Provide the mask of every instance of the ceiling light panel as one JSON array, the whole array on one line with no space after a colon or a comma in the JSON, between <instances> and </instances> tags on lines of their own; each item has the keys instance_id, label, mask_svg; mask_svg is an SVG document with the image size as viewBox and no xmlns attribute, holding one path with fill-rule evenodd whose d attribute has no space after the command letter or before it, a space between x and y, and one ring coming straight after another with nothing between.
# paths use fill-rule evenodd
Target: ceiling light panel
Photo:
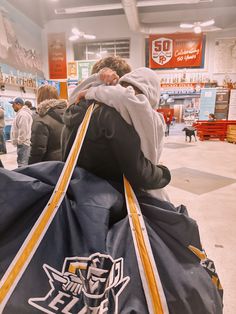
<instances>
[{"instance_id":1,"label":"ceiling light panel","mask_svg":"<svg viewBox=\"0 0 236 314\"><path fill-rule=\"evenodd\" d=\"M70 14L83 13L92 12L105 11L118 9L122 9L123 7L121 3L116 3L118 4L113 4L95 5L87 6L75 7L67 8L55 9L55 13L58 14Z\"/></svg>"}]
</instances>

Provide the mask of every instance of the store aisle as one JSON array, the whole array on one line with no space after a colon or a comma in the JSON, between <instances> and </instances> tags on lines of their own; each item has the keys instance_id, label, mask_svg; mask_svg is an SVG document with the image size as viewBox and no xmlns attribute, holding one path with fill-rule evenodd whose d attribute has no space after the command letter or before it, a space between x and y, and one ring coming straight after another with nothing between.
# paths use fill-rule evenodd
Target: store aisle
<instances>
[{"instance_id":1,"label":"store aisle","mask_svg":"<svg viewBox=\"0 0 236 314\"><path fill-rule=\"evenodd\" d=\"M214 260L219 275L224 289L224 314L235 314L236 304L236 270L234 266L236 255L234 248L236 247L236 237L235 230L236 212L235 207L236 199L235 195L236 189L236 145L218 141L211 141L186 143L183 131L181 132L182 125L175 125L170 132L170 136L165 138L165 146L161 162L170 168L172 173L172 179L171 184L167 187L171 200L175 205L184 204L187 206L190 216L198 222L202 243L209 257ZM0 156L7 170L16 168L16 150L8 141L7 146L9 154Z\"/></svg>"}]
</instances>

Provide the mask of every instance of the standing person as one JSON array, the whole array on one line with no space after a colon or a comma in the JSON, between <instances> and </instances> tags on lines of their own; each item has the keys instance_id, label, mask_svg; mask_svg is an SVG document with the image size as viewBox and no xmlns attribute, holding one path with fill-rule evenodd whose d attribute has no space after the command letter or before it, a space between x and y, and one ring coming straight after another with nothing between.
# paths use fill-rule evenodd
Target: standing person
<instances>
[{"instance_id":1,"label":"standing person","mask_svg":"<svg viewBox=\"0 0 236 314\"><path fill-rule=\"evenodd\" d=\"M145 157L150 160L154 164L158 164L160 160L160 156L163 150L165 129L165 122L163 116L155 110L159 102L160 94L160 83L155 72L149 68L141 67L130 72L121 77L118 84L114 86L108 86L103 84L99 86L92 87L79 93L78 98L83 97L87 99L94 99L116 109L128 124L133 125L140 138L141 144L141 149ZM157 190L149 190L148 193L156 197L169 201L169 198L164 190L159 189Z\"/></svg>"},{"instance_id":2,"label":"standing person","mask_svg":"<svg viewBox=\"0 0 236 314\"><path fill-rule=\"evenodd\" d=\"M5 140L4 133L5 120L4 119L4 110L1 106L0 108L0 154L5 154L7 153Z\"/></svg>"},{"instance_id":3,"label":"standing person","mask_svg":"<svg viewBox=\"0 0 236 314\"><path fill-rule=\"evenodd\" d=\"M25 100L25 105L28 106L29 109L31 110L33 119L34 119L37 114L36 109L32 104L32 102L28 100L26 102Z\"/></svg>"},{"instance_id":4,"label":"standing person","mask_svg":"<svg viewBox=\"0 0 236 314\"><path fill-rule=\"evenodd\" d=\"M106 83L106 79L108 84L113 83L111 84L117 83L118 79L124 75L125 74L130 72L131 68L122 58L117 56L118 57L107 57L100 60L95 63L92 69L92 75L88 78L81 82L73 91L70 96L69 101L69 105L70 105L74 104L77 100L78 94L79 92L88 88L92 86L98 86L98 85ZM106 70L103 74L102 70ZM107 72L107 70L109 70L112 72Z\"/></svg>"},{"instance_id":5,"label":"standing person","mask_svg":"<svg viewBox=\"0 0 236 314\"><path fill-rule=\"evenodd\" d=\"M172 121L172 117L171 112L168 112L166 115L165 119L166 125L166 129L165 136L169 136L170 126Z\"/></svg>"},{"instance_id":6,"label":"standing person","mask_svg":"<svg viewBox=\"0 0 236 314\"><path fill-rule=\"evenodd\" d=\"M60 142L61 134L63 126L63 122L62 117L67 106L67 102L63 100L59 99L58 93L56 88L50 85L43 85L38 89L37 96L37 109L38 115L35 116L32 127L31 144L31 150L29 160L29 164L33 164L38 162L55 160L60 161L61 159L61 147Z\"/></svg>"},{"instance_id":7,"label":"standing person","mask_svg":"<svg viewBox=\"0 0 236 314\"><path fill-rule=\"evenodd\" d=\"M30 110L26 105L25 107L24 102L22 98L18 97L11 101L10 101L16 114L16 116L13 122L11 133L12 144L16 146L17 146L17 161L18 167L26 166L28 163L29 156L30 152L30 143L31 131L32 121L33 123L32 115Z\"/></svg>"},{"instance_id":8,"label":"standing person","mask_svg":"<svg viewBox=\"0 0 236 314\"><path fill-rule=\"evenodd\" d=\"M141 149L140 139L133 126L127 123L116 110L104 104L100 104L94 111L90 122L82 149L78 160L77 165L89 171L102 178L120 183L122 183L123 173L135 189L153 189L162 188L170 182L170 172L165 166L152 164L144 155ZM84 117L85 113L92 101L81 100L78 104L72 104L66 111L64 117L65 126L63 130L62 138L63 160L66 160L74 141L78 129ZM114 64L112 70L116 70L114 65L118 65L120 75L127 73L127 63L123 60L118 64L117 59L113 57ZM106 67L111 67L111 56L109 60L105 59L100 61L101 69L96 63L95 66L99 78L99 71ZM122 67L124 70L122 74Z\"/></svg>"}]
</instances>

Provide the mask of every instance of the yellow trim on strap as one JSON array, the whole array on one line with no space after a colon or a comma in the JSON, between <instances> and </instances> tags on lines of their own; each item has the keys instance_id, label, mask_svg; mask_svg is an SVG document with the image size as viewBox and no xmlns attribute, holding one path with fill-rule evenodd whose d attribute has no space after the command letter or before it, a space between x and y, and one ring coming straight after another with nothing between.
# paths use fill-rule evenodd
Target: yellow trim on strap
<instances>
[{"instance_id":1,"label":"yellow trim on strap","mask_svg":"<svg viewBox=\"0 0 236 314\"><path fill-rule=\"evenodd\" d=\"M161 300L159 293L157 284L152 265L146 245L137 210L135 201L133 197L133 191L129 183L124 176L124 183L130 208L130 212L132 220L133 225L135 230L135 235L138 248L145 275L148 285L149 291L151 298L153 310L153 313L158 314L164 314L164 312Z\"/></svg>"},{"instance_id":2,"label":"yellow trim on strap","mask_svg":"<svg viewBox=\"0 0 236 314\"><path fill-rule=\"evenodd\" d=\"M79 137L70 156L69 162L65 164L64 169L64 176L60 177L57 185L53 192L53 197L46 206L43 211L42 214L37 221L38 224L31 236L30 239L26 240L23 245L25 246L22 251L14 265L11 264L9 269L10 271L4 282L1 283L0 292L0 305L9 293L11 288L14 284L21 272L29 261L30 256L46 227L53 213L65 191L69 179L74 169L74 163L76 162L77 152L80 147L85 136L90 117L93 110L95 106L90 106L87 111L81 126ZM32 230L35 228L33 226Z\"/></svg>"}]
</instances>

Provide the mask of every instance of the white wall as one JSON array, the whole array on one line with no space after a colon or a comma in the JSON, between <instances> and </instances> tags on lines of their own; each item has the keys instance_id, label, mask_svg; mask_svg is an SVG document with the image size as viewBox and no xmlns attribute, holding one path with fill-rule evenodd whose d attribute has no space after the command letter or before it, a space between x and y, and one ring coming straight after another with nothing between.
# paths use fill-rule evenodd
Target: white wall
<instances>
[{"instance_id":1,"label":"white wall","mask_svg":"<svg viewBox=\"0 0 236 314\"><path fill-rule=\"evenodd\" d=\"M0 6L1 6L7 11L8 15L11 20L12 23L18 39L20 43L24 48L31 49L36 49L38 53L42 54L42 28L36 24L30 19L5 0L0 0Z\"/></svg>"},{"instance_id":2,"label":"white wall","mask_svg":"<svg viewBox=\"0 0 236 314\"><path fill-rule=\"evenodd\" d=\"M43 33L43 52L44 72L46 73L46 77L48 76L47 49L47 34L57 32L65 32L67 39L71 34L71 28L76 27L85 33L97 35L97 40L102 40L117 39L130 38L130 58L128 61L133 69L145 65L145 36L142 34L134 33L130 31L127 23L126 17L122 15L115 16L99 17L61 20L54 20L46 24ZM211 78L218 80L221 85L226 74L214 74L214 51L215 39L220 38L236 37L236 30L207 33L206 38L205 64L204 69L186 70L190 72L197 72L202 73ZM67 44L67 61L71 61L74 58L73 54L72 43L68 41ZM171 71L158 71L160 76L166 73L177 73L173 70ZM233 81L236 81L236 74L229 74Z\"/></svg>"},{"instance_id":3,"label":"white wall","mask_svg":"<svg viewBox=\"0 0 236 314\"><path fill-rule=\"evenodd\" d=\"M131 48L130 55L129 64L134 68L141 66L144 66L145 60L145 44L144 35L140 34L136 34L130 31L128 26L127 21L125 16L119 15L115 16L98 17L88 18L71 19L63 20L53 20L46 24L43 33L43 38L44 42L43 46L44 56L43 63L44 61L44 71L48 76L47 55L47 33L65 32L67 39L71 34L71 28L76 27L86 33L96 35L97 39L95 40L102 40L121 39L130 38L130 44ZM67 46L67 61L75 60L74 59L73 51L72 47L72 43L68 41Z\"/></svg>"}]
</instances>

